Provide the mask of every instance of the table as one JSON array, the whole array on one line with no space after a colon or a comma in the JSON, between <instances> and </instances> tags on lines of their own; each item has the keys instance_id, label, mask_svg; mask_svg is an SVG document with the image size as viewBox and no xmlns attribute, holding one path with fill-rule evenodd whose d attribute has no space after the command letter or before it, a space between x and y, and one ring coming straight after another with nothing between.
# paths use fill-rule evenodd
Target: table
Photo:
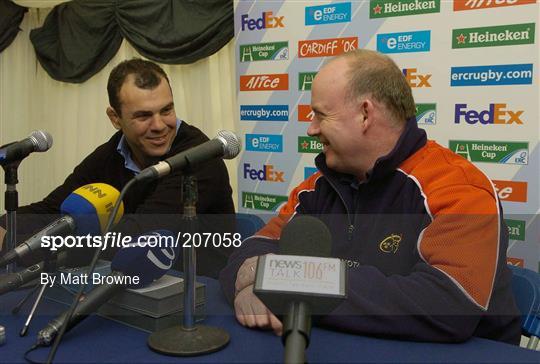
<instances>
[{"instance_id":1,"label":"table","mask_svg":"<svg viewBox=\"0 0 540 364\"><path fill-rule=\"evenodd\" d=\"M94 315L88 318L64 336L55 359L55 363L94 363L98 362L117 363L167 363L171 362L194 363L223 363L282 362L283 348L280 338L270 332L249 329L241 326L236 322L232 310L227 304L217 281L202 277L197 279L207 284L207 318L204 324L225 328L231 336L231 342L222 351L203 356L183 358L163 356L150 350L146 343L149 334ZM507 344L479 338L473 338L465 343L455 344L423 343L389 340L346 334L314 327L311 337L311 343L306 355L310 363L503 363L540 363L540 353ZM36 334L53 318L66 308L55 302L44 300L40 306L26 337L20 338L18 334L32 305L28 303L18 316L11 315L11 310L27 291L10 292L0 297L0 324L6 328L7 336L7 343L0 347L0 363L14 363L24 362L23 353L35 343ZM50 348L41 348L29 354L31 360L45 362Z\"/></svg>"}]
</instances>

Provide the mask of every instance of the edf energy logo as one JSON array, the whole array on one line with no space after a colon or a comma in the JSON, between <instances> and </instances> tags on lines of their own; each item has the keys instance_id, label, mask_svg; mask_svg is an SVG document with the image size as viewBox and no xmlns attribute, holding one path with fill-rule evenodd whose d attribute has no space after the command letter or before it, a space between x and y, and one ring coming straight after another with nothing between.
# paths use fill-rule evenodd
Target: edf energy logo
<instances>
[{"instance_id":1,"label":"edf energy logo","mask_svg":"<svg viewBox=\"0 0 540 364\"><path fill-rule=\"evenodd\" d=\"M521 5L531 4L535 4L537 0L454 0L454 11L474 10L478 9L489 8L501 7Z\"/></svg>"},{"instance_id":2,"label":"edf energy logo","mask_svg":"<svg viewBox=\"0 0 540 364\"><path fill-rule=\"evenodd\" d=\"M323 145L319 140L318 138L307 136L299 136L298 139L298 152L301 153L319 153L323 151Z\"/></svg>"},{"instance_id":3,"label":"edf energy logo","mask_svg":"<svg viewBox=\"0 0 540 364\"><path fill-rule=\"evenodd\" d=\"M431 74L422 74L418 73L416 68L408 68L402 70L407 82L411 88L430 88L431 86L430 82Z\"/></svg>"},{"instance_id":4,"label":"edf energy logo","mask_svg":"<svg viewBox=\"0 0 540 364\"><path fill-rule=\"evenodd\" d=\"M288 74L261 74L259 75L246 75L240 76L240 91L277 91L288 90Z\"/></svg>"},{"instance_id":5,"label":"edf energy logo","mask_svg":"<svg viewBox=\"0 0 540 364\"><path fill-rule=\"evenodd\" d=\"M381 18L412 15L431 13L436 13L440 12L440 0L370 0L370 18Z\"/></svg>"},{"instance_id":6,"label":"edf energy logo","mask_svg":"<svg viewBox=\"0 0 540 364\"><path fill-rule=\"evenodd\" d=\"M276 211L278 207L287 201L287 196L264 194L259 194L248 192L242 192L242 207L248 209L253 209L269 211Z\"/></svg>"},{"instance_id":7,"label":"edf energy logo","mask_svg":"<svg viewBox=\"0 0 540 364\"><path fill-rule=\"evenodd\" d=\"M412 32L390 33L377 35L377 51L384 53L398 53L421 52L426 52L430 51L430 31L416 31Z\"/></svg>"},{"instance_id":8,"label":"edf energy logo","mask_svg":"<svg viewBox=\"0 0 540 364\"><path fill-rule=\"evenodd\" d=\"M421 103L416 105L416 118L417 124L422 125L435 125L437 117L436 104L434 103Z\"/></svg>"},{"instance_id":9,"label":"edf energy logo","mask_svg":"<svg viewBox=\"0 0 540 364\"><path fill-rule=\"evenodd\" d=\"M315 167L304 167L304 179L307 179L318 171L319 170Z\"/></svg>"},{"instance_id":10,"label":"edf energy logo","mask_svg":"<svg viewBox=\"0 0 540 364\"><path fill-rule=\"evenodd\" d=\"M484 125L490 125L497 124L501 125L508 124L515 124L522 125L523 123L521 116L524 111L522 110L515 111L506 109L506 104L501 103L499 104L490 104L487 110L478 111L467 108L467 104L455 104L455 118L454 120L455 124L459 124L463 120L467 123L473 125L478 123Z\"/></svg>"},{"instance_id":11,"label":"edf energy logo","mask_svg":"<svg viewBox=\"0 0 540 364\"><path fill-rule=\"evenodd\" d=\"M241 30L244 31L249 30L249 31L266 29L273 28L284 28L284 24L283 22L284 16L273 16L273 12L263 12L261 17L255 19L249 18L248 14L241 15Z\"/></svg>"},{"instance_id":12,"label":"edf energy logo","mask_svg":"<svg viewBox=\"0 0 540 364\"><path fill-rule=\"evenodd\" d=\"M243 172L243 178L246 179L271 182L285 182L284 177L284 172L275 170L273 165L263 165L262 169L251 168L251 165L248 163L244 163Z\"/></svg>"},{"instance_id":13,"label":"edf energy logo","mask_svg":"<svg viewBox=\"0 0 540 364\"><path fill-rule=\"evenodd\" d=\"M507 85L532 84L533 68L533 64L510 64L506 65L471 66L467 67L451 67L451 86L476 86Z\"/></svg>"},{"instance_id":14,"label":"edf energy logo","mask_svg":"<svg viewBox=\"0 0 540 364\"><path fill-rule=\"evenodd\" d=\"M315 25L335 23L350 22L351 20L351 5L350 1L345 3L341 3L328 5L305 7L305 26Z\"/></svg>"},{"instance_id":15,"label":"edf energy logo","mask_svg":"<svg viewBox=\"0 0 540 364\"><path fill-rule=\"evenodd\" d=\"M535 23L526 23L524 24L519 24L472 28L454 29L452 33L452 48L465 48L484 47L501 46L527 44L534 44L535 32Z\"/></svg>"},{"instance_id":16,"label":"edf energy logo","mask_svg":"<svg viewBox=\"0 0 540 364\"><path fill-rule=\"evenodd\" d=\"M240 105L240 120L247 121L280 121L287 122L289 119L289 105Z\"/></svg>"},{"instance_id":17,"label":"edf energy logo","mask_svg":"<svg viewBox=\"0 0 540 364\"><path fill-rule=\"evenodd\" d=\"M298 57L301 58L315 57L334 56L354 50L358 48L358 37L350 37L346 38L338 38L314 40L306 40L298 42Z\"/></svg>"},{"instance_id":18,"label":"edf energy logo","mask_svg":"<svg viewBox=\"0 0 540 364\"><path fill-rule=\"evenodd\" d=\"M527 165L528 161L529 151L528 152L529 142L509 142L487 141L476 141L454 140L449 140L449 148L457 154L472 162L481 162L505 164L510 164Z\"/></svg>"},{"instance_id":19,"label":"edf energy logo","mask_svg":"<svg viewBox=\"0 0 540 364\"><path fill-rule=\"evenodd\" d=\"M269 152L283 152L283 144L282 135L262 134L246 134L246 151Z\"/></svg>"},{"instance_id":20,"label":"edf energy logo","mask_svg":"<svg viewBox=\"0 0 540 364\"><path fill-rule=\"evenodd\" d=\"M289 48L287 40L282 42L264 43L244 45L239 46L240 56L240 62L247 62L273 60L287 60L289 57Z\"/></svg>"}]
</instances>

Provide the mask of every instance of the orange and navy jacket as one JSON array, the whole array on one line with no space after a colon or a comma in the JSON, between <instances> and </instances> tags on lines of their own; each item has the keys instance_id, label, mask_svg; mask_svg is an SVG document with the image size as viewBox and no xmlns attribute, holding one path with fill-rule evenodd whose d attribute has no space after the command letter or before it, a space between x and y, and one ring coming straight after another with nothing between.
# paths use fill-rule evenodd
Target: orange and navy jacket
<instances>
[{"instance_id":1,"label":"orange and navy jacket","mask_svg":"<svg viewBox=\"0 0 540 364\"><path fill-rule=\"evenodd\" d=\"M466 340L473 335L513 343L520 342L520 321L510 286L511 274L506 265L506 251L508 243L508 232L503 220L501 206L491 181L478 169L464 158L426 138L425 132L411 118L393 150L378 160L363 183L357 183L352 176L337 173L327 168L323 153L316 157L317 172L294 189L279 214L231 255L228 266L221 272L220 281L229 300L233 300L236 272L246 258L277 251L277 241L285 224L297 214L309 214L322 220L332 232L332 255L346 261L348 268L347 300L319 323L345 331L411 340L452 342Z\"/></svg>"}]
</instances>

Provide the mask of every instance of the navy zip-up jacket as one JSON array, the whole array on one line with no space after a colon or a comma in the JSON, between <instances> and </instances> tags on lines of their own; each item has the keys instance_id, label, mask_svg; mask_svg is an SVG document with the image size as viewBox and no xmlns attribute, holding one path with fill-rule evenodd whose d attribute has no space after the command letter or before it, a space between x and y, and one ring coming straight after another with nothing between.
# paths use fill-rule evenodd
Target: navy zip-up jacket
<instances>
[{"instance_id":1,"label":"navy zip-up jacket","mask_svg":"<svg viewBox=\"0 0 540 364\"><path fill-rule=\"evenodd\" d=\"M490 180L469 161L432 141L427 140L425 132L411 118L393 150L378 160L363 183L357 183L353 176L336 173L326 166L324 153L316 157L317 172L294 189L279 214L254 236L245 240L242 246L231 255L228 266L221 272L220 279L227 298L232 302L237 271L246 258L277 251L277 241L285 224L296 214L309 214L320 218L332 232L332 255L346 261L348 265L347 299L330 314L322 318L321 324L349 332L410 340L452 342L464 341L473 335L517 344L520 337L520 321L510 285L511 273L506 265L508 234L496 192Z\"/></svg>"}]
</instances>

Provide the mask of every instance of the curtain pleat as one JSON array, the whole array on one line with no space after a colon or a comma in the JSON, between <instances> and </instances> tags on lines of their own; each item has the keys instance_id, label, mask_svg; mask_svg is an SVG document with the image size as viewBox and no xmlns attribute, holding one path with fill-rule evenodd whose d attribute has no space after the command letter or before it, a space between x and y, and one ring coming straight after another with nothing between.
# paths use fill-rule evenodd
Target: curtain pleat
<instances>
[{"instance_id":1,"label":"curtain pleat","mask_svg":"<svg viewBox=\"0 0 540 364\"><path fill-rule=\"evenodd\" d=\"M25 13L28 9L15 4L9 0L0 0L0 52L7 48L13 41L21 29L19 27L23 19Z\"/></svg>"},{"instance_id":2,"label":"curtain pleat","mask_svg":"<svg viewBox=\"0 0 540 364\"><path fill-rule=\"evenodd\" d=\"M233 9L231 0L200 0L196 1L176 0L75 0L53 7L42 27L32 30L30 36L40 63L50 76L56 80L75 83L84 82L98 72L114 57L124 38L143 56L157 62L171 64L183 64L192 63L213 54L223 47L233 36Z\"/></svg>"}]
</instances>

